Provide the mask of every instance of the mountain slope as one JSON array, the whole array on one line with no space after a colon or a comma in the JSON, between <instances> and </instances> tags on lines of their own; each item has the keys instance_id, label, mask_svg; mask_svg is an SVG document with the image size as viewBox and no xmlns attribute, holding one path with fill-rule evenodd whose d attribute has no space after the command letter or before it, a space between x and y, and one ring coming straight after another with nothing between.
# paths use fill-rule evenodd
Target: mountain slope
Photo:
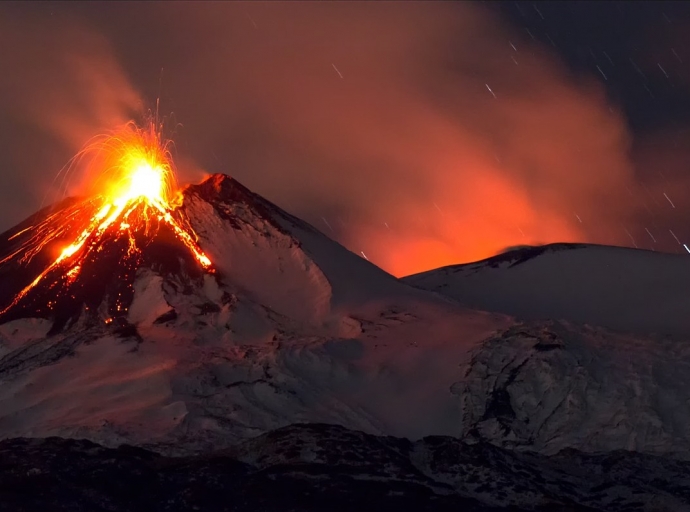
<instances>
[{"instance_id":1,"label":"mountain slope","mask_svg":"<svg viewBox=\"0 0 690 512\"><path fill-rule=\"evenodd\" d=\"M614 247L572 244L556 244L547 246L518 249L479 262L442 268L407 277L403 281L417 287L438 292L452 298L469 307L513 315L526 320L558 319L636 333L654 333L686 336L690 334L690 257Z\"/></svg>"},{"instance_id":2,"label":"mountain slope","mask_svg":"<svg viewBox=\"0 0 690 512\"><path fill-rule=\"evenodd\" d=\"M229 278L260 295L274 301L276 294L290 294L299 293L311 300L304 288L323 286L320 275L326 279L332 306L351 305L388 296L414 295L414 291L401 285L399 281L379 268L349 251L307 223L291 215L224 175L214 175L201 184L188 187L185 192L184 210L208 251L216 256L214 260ZM291 270L308 273L310 277L294 285L290 282ZM233 230L213 231L214 226L222 225L223 220L233 226ZM293 295L289 302L300 302Z\"/></svg>"}]
</instances>

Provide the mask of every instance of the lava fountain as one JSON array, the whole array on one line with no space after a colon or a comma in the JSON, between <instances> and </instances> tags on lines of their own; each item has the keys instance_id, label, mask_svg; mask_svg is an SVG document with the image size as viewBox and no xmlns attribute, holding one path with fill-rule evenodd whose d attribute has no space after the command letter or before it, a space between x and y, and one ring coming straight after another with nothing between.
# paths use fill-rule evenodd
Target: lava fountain
<instances>
[{"instance_id":1,"label":"lava fountain","mask_svg":"<svg viewBox=\"0 0 690 512\"><path fill-rule=\"evenodd\" d=\"M131 122L111 134L95 137L72 159L66 168L67 172L80 165L84 165L88 176L92 179L90 193L72 208L49 216L36 225L31 225L12 236L26 239L10 254L0 261L0 265L14 258L26 265L49 244L65 238L66 234L75 232L75 225L79 226L70 244L64 246L48 266L30 283L18 292L10 304L0 311L1 316L21 302L27 295L50 275L56 274L52 287L58 283L67 287L78 278L83 264L103 248L104 238L126 238L128 245L127 258L135 257L141 250L136 233L146 233L146 240L154 237L159 227L165 224L191 253L204 270L213 271L211 262L198 245L196 234L178 211L181 202L170 149L171 140L163 139L157 126L152 122L144 129Z\"/></svg>"}]
</instances>

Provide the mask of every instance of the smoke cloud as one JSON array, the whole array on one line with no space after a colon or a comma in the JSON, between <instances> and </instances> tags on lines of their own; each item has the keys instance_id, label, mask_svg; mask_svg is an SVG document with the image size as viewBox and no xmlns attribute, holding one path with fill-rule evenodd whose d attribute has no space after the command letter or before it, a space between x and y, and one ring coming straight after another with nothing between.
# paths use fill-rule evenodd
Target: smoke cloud
<instances>
[{"instance_id":1,"label":"smoke cloud","mask_svg":"<svg viewBox=\"0 0 690 512\"><path fill-rule=\"evenodd\" d=\"M175 136L183 179L198 180L203 172L225 172L397 276L489 256L510 246L568 241L631 245L625 226L639 225L640 195L645 193L630 158L631 139L624 119L595 80L571 75L548 50L518 34L478 4L414 2L197 3L71 5L75 28L67 38L63 26L38 38L23 36L19 30L0 36L0 42L18 50L3 67L20 70L18 78L0 80L2 110L42 128L65 147L76 146L141 108L139 90L150 106L158 95L164 110L171 111L182 124ZM16 212L29 213L10 203L0 214L16 222ZM659 197L659 181L650 177L649 192ZM52 170L38 170L30 176L49 180ZM13 168L27 168L16 153ZM123 68L136 80L136 88L126 79ZM27 58L43 64L29 68ZM2 175L3 183L19 178Z\"/></svg>"},{"instance_id":2,"label":"smoke cloud","mask_svg":"<svg viewBox=\"0 0 690 512\"><path fill-rule=\"evenodd\" d=\"M278 203L285 204L396 275L489 256L509 245L558 241L609 240L625 233L619 228L629 210L624 191L632 185L632 169L627 156L629 140L623 119L611 109L596 82L576 83L550 54L528 44L475 5L411 4L261 6L245 16L227 14L217 19L241 19L245 25L234 41L210 31L208 44L225 39L229 44L187 73L189 90L201 90L208 77L229 87L210 101L228 121L227 132L246 137L240 159L227 156L225 162L244 162L234 173ZM208 18L194 24L208 26Z\"/></svg>"}]
</instances>

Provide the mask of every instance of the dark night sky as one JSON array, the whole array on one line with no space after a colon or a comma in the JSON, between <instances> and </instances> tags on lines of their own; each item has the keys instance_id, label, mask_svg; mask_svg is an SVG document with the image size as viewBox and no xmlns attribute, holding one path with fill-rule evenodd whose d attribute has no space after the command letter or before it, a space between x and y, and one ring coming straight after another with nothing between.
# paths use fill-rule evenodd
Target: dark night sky
<instances>
[{"instance_id":1,"label":"dark night sky","mask_svg":"<svg viewBox=\"0 0 690 512\"><path fill-rule=\"evenodd\" d=\"M690 19L690 6L683 2L562 2L556 3L504 2L492 4L495 10L542 44L551 46L575 73L594 75L601 79L612 102L623 107L631 131L639 135L669 128L686 126L690 118L690 99L685 82L688 76L688 42L683 33Z\"/></svg>"},{"instance_id":2,"label":"dark night sky","mask_svg":"<svg viewBox=\"0 0 690 512\"><path fill-rule=\"evenodd\" d=\"M198 180L206 173L225 172L397 275L447 264L478 259L517 244L579 241L624 245L688 254L682 244L690 244L690 35L690 5L680 2L527 2L483 3L419 2L128 3L27 2L0 4L1 75L0 82L0 228L8 228L65 190L78 194L89 176L53 177L87 139L153 107L160 95L162 112L171 118L182 180Z\"/></svg>"}]
</instances>

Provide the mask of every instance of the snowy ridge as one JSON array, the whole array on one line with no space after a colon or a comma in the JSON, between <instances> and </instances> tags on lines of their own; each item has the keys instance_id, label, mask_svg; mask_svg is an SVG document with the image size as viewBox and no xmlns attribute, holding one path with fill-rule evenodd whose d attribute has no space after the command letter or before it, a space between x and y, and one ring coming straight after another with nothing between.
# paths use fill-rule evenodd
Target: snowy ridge
<instances>
[{"instance_id":1,"label":"snowy ridge","mask_svg":"<svg viewBox=\"0 0 690 512\"><path fill-rule=\"evenodd\" d=\"M652 333L690 336L690 257L625 248L574 244L554 244L548 246L517 249L479 262L442 268L407 277L403 281L417 287L438 292L452 298L469 307L513 315L526 320L558 319L636 333Z\"/></svg>"}]
</instances>

